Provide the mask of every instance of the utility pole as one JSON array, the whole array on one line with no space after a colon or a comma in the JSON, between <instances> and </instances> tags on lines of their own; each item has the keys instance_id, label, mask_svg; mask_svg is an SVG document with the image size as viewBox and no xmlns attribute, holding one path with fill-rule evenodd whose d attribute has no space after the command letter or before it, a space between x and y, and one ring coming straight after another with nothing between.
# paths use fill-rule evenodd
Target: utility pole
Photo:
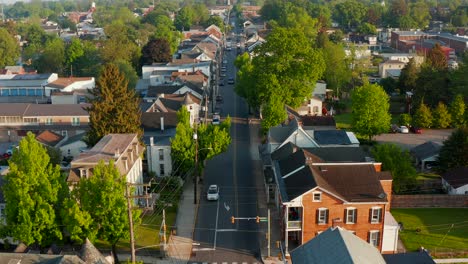
<instances>
[{"instance_id":1,"label":"utility pole","mask_svg":"<svg viewBox=\"0 0 468 264\"><path fill-rule=\"evenodd\" d=\"M268 234L267 238L268 242L267 241L268 245L267 244L268 252L268 257L270 257L270 242L271 236L270 231L271 233L270 224L270 209L268 209Z\"/></svg>"},{"instance_id":2,"label":"utility pole","mask_svg":"<svg viewBox=\"0 0 468 264\"><path fill-rule=\"evenodd\" d=\"M205 93L205 125L207 125L208 109L208 97ZM213 91L212 89L212 94L214 95Z\"/></svg>"},{"instance_id":3,"label":"utility pole","mask_svg":"<svg viewBox=\"0 0 468 264\"><path fill-rule=\"evenodd\" d=\"M130 236L131 256L131 262L134 263L135 263L136 259L135 254L135 245L133 227L133 223L131 203L130 199L129 184L126 184L126 190L127 202L128 216L130 228Z\"/></svg>"},{"instance_id":4,"label":"utility pole","mask_svg":"<svg viewBox=\"0 0 468 264\"><path fill-rule=\"evenodd\" d=\"M197 128L195 124L195 133L193 134L193 138L195 141L195 166L194 183L194 204L197 204L197 195L198 185L197 187L198 181L198 143L197 132Z\"/></svg>"}]
</instances>

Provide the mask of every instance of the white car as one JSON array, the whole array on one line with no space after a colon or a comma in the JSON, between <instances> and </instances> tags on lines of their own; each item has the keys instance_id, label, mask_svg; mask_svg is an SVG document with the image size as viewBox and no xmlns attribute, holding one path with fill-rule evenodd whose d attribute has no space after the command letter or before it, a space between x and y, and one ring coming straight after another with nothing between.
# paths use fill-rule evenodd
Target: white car
<instances>
[{"instance_id":1,"label":"white car","mask_svg":"<svg viewBox=\"0 0 468 264\"><path fill-rule=\"evenodd\" d=\"M408 127L404 126L400 126L399 131L401 133L409 133L409 131Z\"/></svg>"},{"instance_id":2,"label":"white car","mask_svg":"<svg viewBox=\"0 0 468 264\"><path fill-rule=\"evenodd\" d=\"M218 114L214 114L212 120L212 124L215 125L219 125L220 123L220 116Z\"/></svg>"},{"instance_id":3,"label":"white car","mask_svg":"<svg viewBox=\"0 0 468 264\"><path fill-rule=\"evenodd\" d=\"M216 185L210 185L207 192L207 200L212 201L217 201L219 198L219 187Z\"/></svg>"}]
</instances>

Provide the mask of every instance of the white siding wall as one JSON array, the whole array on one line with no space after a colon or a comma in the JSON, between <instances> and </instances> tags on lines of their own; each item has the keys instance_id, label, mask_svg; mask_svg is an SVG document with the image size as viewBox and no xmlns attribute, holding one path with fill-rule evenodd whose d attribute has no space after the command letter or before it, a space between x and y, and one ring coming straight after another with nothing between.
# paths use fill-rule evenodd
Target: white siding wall
<instances>
[{"instance_id":1,"label":"white siding wall","mask_svg":"<svg viewBox=\"0 0 468 264\"><path fill-rule=\"evenodd\" d=\"M63 146L60 146L60 150L62 154L63 157L69 156L70 155L74 157L72 158L75 158L79 156L81 150L86 148L87 147L86 143L80 140ZM70 150L70 154L69 152L68 150Z\"/></svg>"},{"instance_id":2,"label":"white siding wall","mask_svg":"<svg viewBox=\"0 0 468 264\"><path fill-rule=\"evenodd\" d=\"M399 230L399 225L391 214L390 212L385 212L384 229L383 233L382 248L382 252L397 252L397 246Z\"/></svg>"},{"instance_id":3,"label":"white siding wall","mask_svg":"<svg viewBox=\"0 0 468 264\"><path fill-rule=\"evenodd\" d=\"M135 183L142 184L143 182L143 178L142 161L140 157L138 157L138 158L134 163L132 167L129 171L126 178L128 183ZM143 186L139 186L135 188L135 193L142 195L143 193Z\"/></svg>"},{"instance_id":4,"label":"white siding wall","mask_svg":"<svg viewBox=\"0 0 468 264\"><path fill-rule=\"evenodd\" d=\"M147 146L147 156L149 167L148 169L156 174L157 177L170 176L172 173L172 167L171 150L170 146L160 146L154 145L152 146ZM160 165L163 164L164 166L164 175L160 175ZM160 148L161 149L163 150L163 156L164 154L163 160L160 160L159 153Z\"/></svg>"}]
</instances>

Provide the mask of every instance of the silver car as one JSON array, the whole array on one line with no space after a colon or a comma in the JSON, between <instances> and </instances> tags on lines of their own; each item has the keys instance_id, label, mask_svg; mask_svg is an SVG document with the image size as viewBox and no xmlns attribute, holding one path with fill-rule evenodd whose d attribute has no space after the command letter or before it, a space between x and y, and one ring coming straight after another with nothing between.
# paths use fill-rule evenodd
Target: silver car
<instances>
[{"instance_id":1,"label":"silver car","mask_svg":"<svg viewBox=\"0 0 468 264\"><path fill-rule=\"evenodd\" d=\"M211 201L215 201L219 199L219 187L216 185L210 185L207 192L207 200Z\"/></svg>"}]
</instances>

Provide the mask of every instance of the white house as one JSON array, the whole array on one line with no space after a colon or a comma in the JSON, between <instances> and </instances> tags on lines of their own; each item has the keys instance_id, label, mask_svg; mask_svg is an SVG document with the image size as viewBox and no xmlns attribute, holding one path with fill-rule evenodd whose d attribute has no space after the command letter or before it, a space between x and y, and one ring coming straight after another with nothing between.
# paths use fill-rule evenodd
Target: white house
<instances>
[{"instance_id":1,"label":"white house","mask_svg":"<svg viewBox=\"0 0 468 264\"><path fill-rule=\"evenodd\" d=\"M460 168L455 168L448 171L442 175L442 183L443 187L447 190L448 194L455 195L460 194L464 195L468 195L468 167L458 167Z\"/></svg>"},{"instance_id":2,"label":"white house","mask_svg":"<svg viewBox=\"0 0 468 264\"><path fill-rule=\"evenodd\" d=\"M322 99L317 97L312 97L309 99L302 105L296 109L295 109L297 113L301 116L307 115L320 116L322 115Z\"/></svg>"},{"instance_id":3,"label":"white house","mask_svg":"<svg viewBox=\"0 0 468 264\"><path fill-rule=\"evenodd\" d=\"M146 65L142 66L142 79L150 79L149 84L152 85L167 84L171 82L172 72L186 72L193 73L199 70L209 78L211 75L211 61L207 61L205 62L201 62L181 64L163 63L154 64L150 65Z\"/></svg>"},{"instance_id":4,"label":"white house","mask_svg":"<svg viewBox=\"0 0 468 264\"><path fill-rule=\"evenodd\" d=\"M175 128L164 130L164 133L156 133L152 136L144 137L144 140L147 146L146 156L148 163L148 171L154 172L157 177L171 176L173 171L173 167L171 156L171 144L170 139L175 136Z\"/></svg>"}]
</instances>

